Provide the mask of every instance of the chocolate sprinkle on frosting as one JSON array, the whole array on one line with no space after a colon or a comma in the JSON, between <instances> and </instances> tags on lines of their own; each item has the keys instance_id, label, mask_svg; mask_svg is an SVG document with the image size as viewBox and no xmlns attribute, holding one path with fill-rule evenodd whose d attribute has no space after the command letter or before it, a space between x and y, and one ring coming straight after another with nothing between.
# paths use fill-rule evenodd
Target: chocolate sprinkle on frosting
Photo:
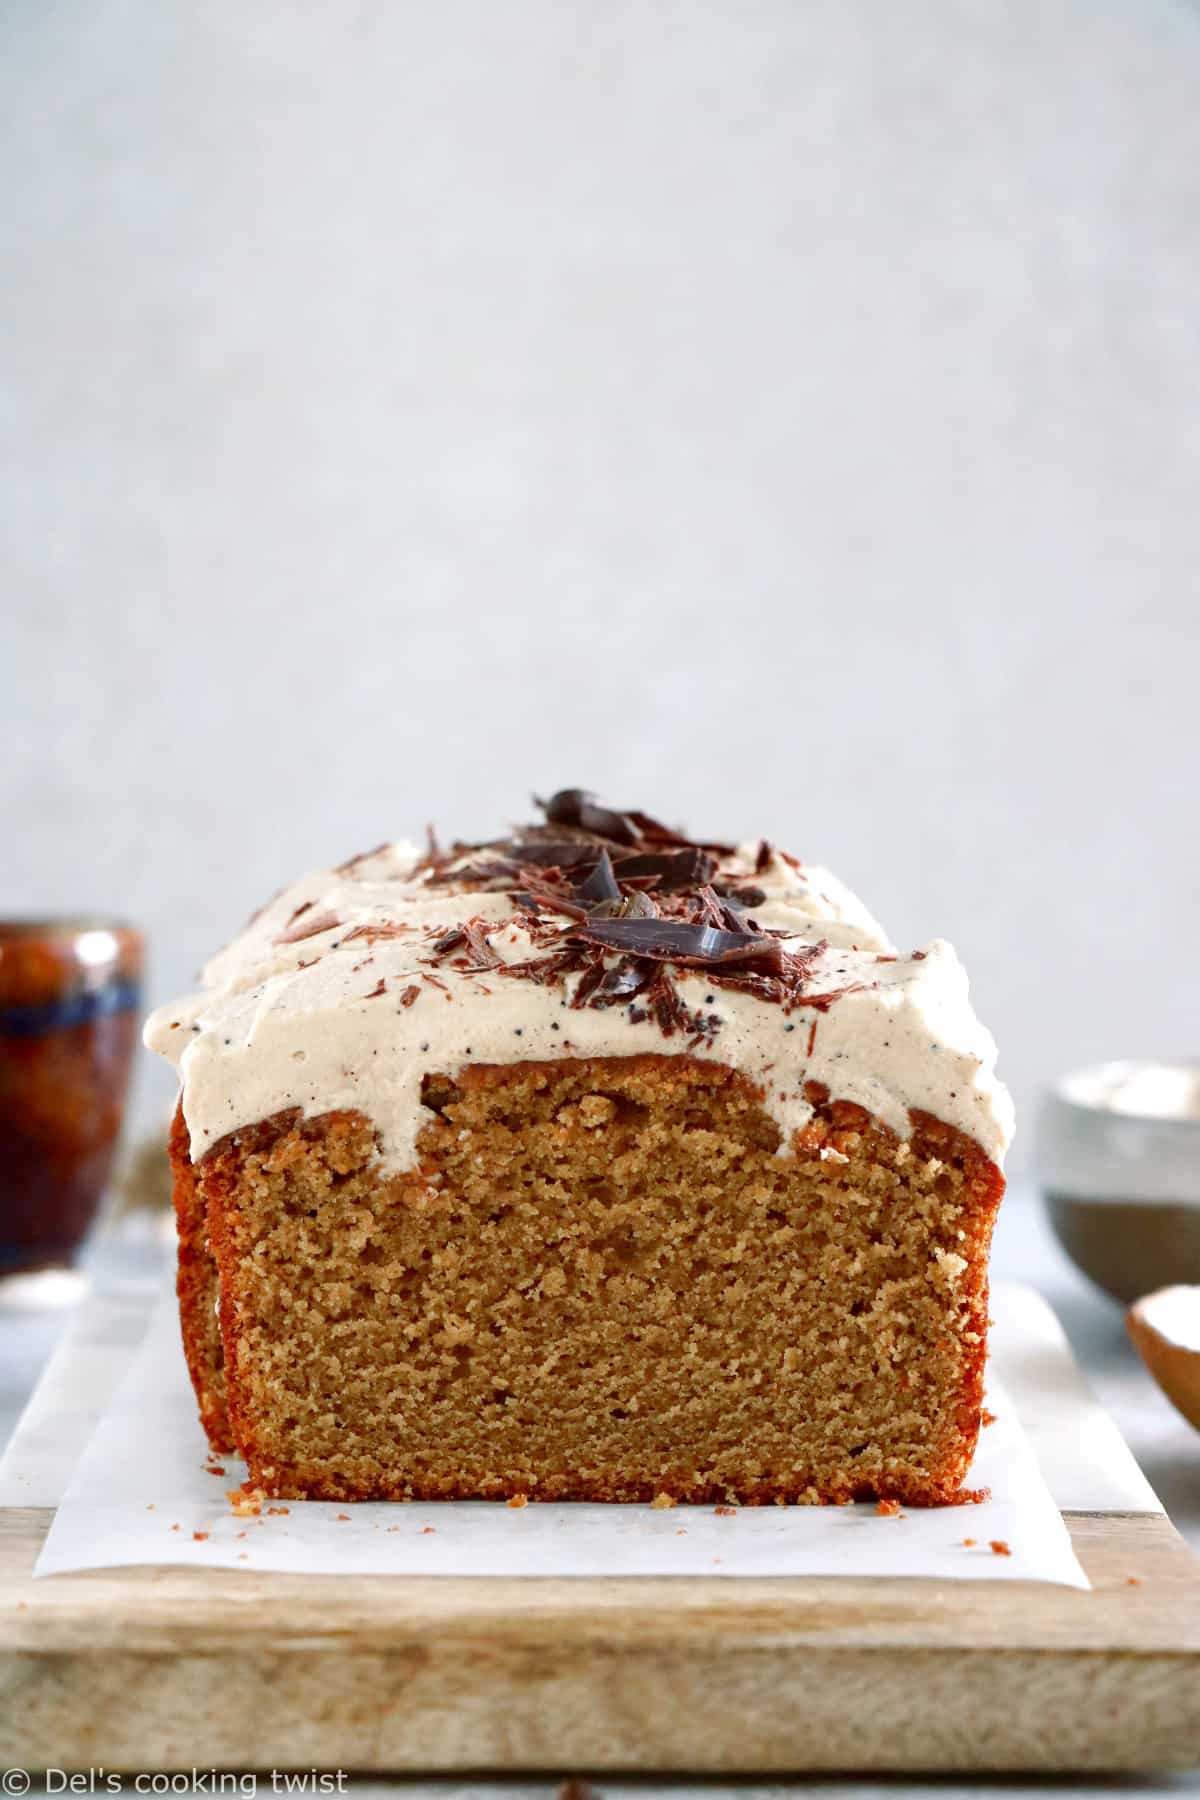
<instances>
[{"instance_id":1,"label":"chocolate sprinkle on frosting","mask_svg":"<svg viewBox=\"0 0 1200 1800\"><path fill-rule=\"evenodd\" d=\"M506 893L522 914L540 955L507 965L496 955L477 921L456 927L431 944L431 964L451 957L455 967L527 979L543 985L576 976L571 1007L601 1007L637 1001L630 1017L653 1016L668 1035L678 1030L709 1040L721 1022L716 1015L690 1014L671 984L670 969L704 970L717 985L742 988L788 1009L800 1003L825 1009L837 995L806 995L813 964L826 946L822 942L788 950L785 934L764 930L740 911L764 904L767 892L753 883L713 885L721 857L734 853L731 845L696 842L639 810L619 811L602 804L586 789L566 788L539 802L547 823L522 827L511 838L442 849L431 835L423 870L427 881ZM765 839L756 851L755 872L765 870L775 852Z\"/></svg>"}]
</instances>

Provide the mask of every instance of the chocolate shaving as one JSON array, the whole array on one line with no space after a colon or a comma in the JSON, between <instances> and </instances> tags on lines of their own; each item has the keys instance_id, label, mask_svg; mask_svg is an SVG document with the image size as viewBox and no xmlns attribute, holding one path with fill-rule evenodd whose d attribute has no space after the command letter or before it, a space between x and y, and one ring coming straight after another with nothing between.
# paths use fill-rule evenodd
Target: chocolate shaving
<instances>
[{"instance_id":1,"label":"chocolate shaving","mask_svg":"<svg viewBox=\"0 0 1200 1800\"><path fill-rule=\"evenodd\" d=\"M672 1037L677 1031L689 1037L689 1048L712 1039L720 1022L715 1015L706 1015L688 1008L664 967L657 966L641 995L641 1004L630 1007L629 1016L634 1023L652 1016L665 1037Z\"/></svg>"},{"instance_id":2,"label":"chocolate shaving","mask_svg":"<svg viewBox=\"0 0 1200 1800\"><path fill-rule=\"evenodd\" d=\"M645 852L627 857L618 857L613 865L617 881L624 881L651 876L658 878L658 884L664 892L682 890L708 883L717 870L717 859L709 852L690 846L686 848L670 851Z\"/></svg>"},{"instance_id":3,"label":"chocolate shaving","mask_svg":"<svg viewBox=\"0 0 1200 1800\"><path fill-rule=\"evenodd\" d=\"M340 874L353 875L360 864L373 858L389 848L388 842L384 841L367 850L349 858L341 864L336 866L334 872Z\"/></svg>"},{"instance_id":4,"label":"chocolate shaving","mask_svg":"<svg viewBox=\"0 0 1200 1800\"><path fill-rule=\"evenodd\" d=\"M608 1000L617 1001L630 998L639 993L653 980L658 966L646 960L623 959L620 963L605 972L601 990Z\"/></svg>"},{"instance_id":5,"label":"chocolate shaving","mask_svg":"<svg viewBox=\"0 0 1200 1800\"><path fill-rule=\"evenodd\" d=\"M589 915L589 907L552 889L530 881L521 889L510 893L510 898L524 910L544 908L564 914L573 920L586 920Z\"/></svg>"},{"instance_id":6,"label":"chocolate shaving","mask_svg":"<svg viewBox=\"0 0 1200 1800\"><path fill-rule=\"evenodd\" d=\"M506 963L492 947L483 918L424 934L430 955L422 979L446 989L431 969L440 963L474 975L486 971L547 986L567 984L573 1009L623 1006L633 1022L653 1018L666 1036L682 1031L692 1043L711 1041L721 1024L719 1015L690 1009L676 986L673 971L700 970L706 983L753 995L789 1010L802 1005L823 1013L849 988L810 994L813 966L826 947L823 943L789 945L787 933L764 929L750 914L769 898L757 881L719 875L721 862L735 853L733 845L697 842L644 812L605 807L584 789L566 788L539 802L545 822L517 828L509 838L472 844L460 842L444 851L431 831L421 872L430 885L506 894L532 946L526 961ZM753 871L760 874L779 853L765 838L757 846ZM401 927L358 927L352 936L391 935ZM419 988L403 991L400 1005L411 1005Z\"/></svg>"},{"instance_id":7,"label":"chocolate shaving","mask_svg":"<svg viewBox=\"0 0 1200 1800\"><path fill-rule=\"evenodd\" d=\"M457 950L463 949L468 953L461 960L461 966L472 971L498 968L502 960L492 948L485 931L477 920L471 920L448 931L438 938L431 947L433 961L441 961Z\"/></svg>"},{"instance_id":8,"label":"chocolate shaving","mask_svg":"<svg viewBox=\"0 0 1200 1800\"><path fill-rule=\"evenodd\" d=\"M433 960L440 960L462 945L466 942L465 928L461 926L456 926L443 934L431 945Z\"/></svg>"},{"instance_id":9,"label":"chocolate shaving","mask_svg":"<svg viewBox=\"0 0 1200 1800\"><path fill-rule=\"evenodd\" d=\"M403 989L399 995L399 1000L402 1007L407 1008L413 1005L420 995L421 989L417 984L411 984Z\"/></svg>"},{"instance_id":10,"label":"chocolate shaving","mask_svg":"<svg viewBox=\"0 0 1200 1800\"><path fill-rule=\"evenodd\" d=\"M693 841L685 833L664 824L643 812L631 809L626 816L635 827L646 845L654 847L671 846L702 849L719 857L733 855L737 847L726 843Z\"/></svg>"},{"instance_id":11,"label":"chocolate shaving","mask_svg":"<svg viewBox=\"0 0 1200 1800\"><path fill-rule=\"evenodd\" d=\"M576 827L619 844L637 845L639 835L635 822L623 814L603 806L586 790L574 788L559 790L546 802L535 796L535 803L544 811L548 823Z\"/></svg>"},{"instance_id":12,"label":"chocolate shaving","mask_svg":"<svg viewBox=\"0 0 1200 1800\"><path fill-rule=\"evenodd\" d=\"M340 923L339 917L331 911L324 910L311 917L305 917L303 923L289 925L274 941L279 945L292 944L334 928ZM308 905L298 909L298 913L307 913Z\"/></svg>"},{"instance_id":13,"label":"chocolate shaving","mask_svg":"<svg viewBox=\"0 0 1200 1800\"><path fill-rule=\"evenodd\" d=\"M591 906L614 901L618 902L623 898L607 849L603 849L592 872L575 887L575 898Z\"/></svg>"},{"instance_id":14,"label":"chocolate shaving","mask_svg":"<svg viewBox=\"0 0 1200 1800\"><path fill-rule=\"evenodd\" d=\"M788 954L781 939L769 933L723 929L707 923L692 923L676 919L635 919L594 921L588 919L574 935L611 950L689 966L741 966L777 976L786 972Z\"/></svg>"},{"instance_id":15,"label":"chocolate shaving","mask_svg":"<svg viewBox=\"0 0 1200 1800\"><path fill-rule=\"evenodd\" d=\"M393 921L380 921L363 923L349 931L341 941L344 945L360 939L372 943L382 940L387 940L409 935L413 929L411 925Z\"/></svg>"},{"instance_id":16,"label":"chocolate shaving","mask_svg":"<svg viewBox=\"0 0 1200 1800\"><path fill-rule=\"evenodd\" d=\"M583 864L595 864L599 854L596 844L585 839L530 838L501 843L495 847L517 866L530 865L545 868L573 868Z\"/></svg>"},{"instance_id":17,"label":"chocolate shaving","mask_svg":"<svg viewBox=\"0 0 1200 1800\"><path fill-rule=\"evenodd\" d=\"M654 918L661 916L653 898L647 893L634 889L620 898L602 902L590 908L587 917L594 920L607 919Z\"/></svg>"},{"instance_id":18,"label":"chocolate shaving","mask_svg":"<svg viewBox=\"0 0 1200 1800\"><path fill-rule=\"evenodd\" d=\"M747 908L756 908L766 903L768 894L761 888L756 886L737 887L727 883L716 883L713 890L724 898L737 905Z\"/></svg>"},{"instance_id":19,"label":"chocolate shaving","mask_svg":"<svg viewBox=\"0 0 1200 1800\"><path fill-rule=\"evenodd\" d=\"M572 1009L579 1009L587 1005L591 997L602 984L605 977L605 965L602 955L596 955L584 970L573 994L571 1002Z\"/></svg>"}]
</instances>

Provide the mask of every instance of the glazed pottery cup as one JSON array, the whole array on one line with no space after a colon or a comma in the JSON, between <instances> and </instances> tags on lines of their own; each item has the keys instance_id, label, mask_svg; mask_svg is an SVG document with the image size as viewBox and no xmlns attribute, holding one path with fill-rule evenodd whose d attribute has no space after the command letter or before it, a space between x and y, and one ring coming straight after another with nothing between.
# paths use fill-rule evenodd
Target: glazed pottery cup
<instances>
[{"instance_id":1,"label":"glazed pottery cup","mask_svg":"<svg viewBox=\"0 0 1200 1800\"><path fill-rule=\"evenodd\" d=\"M100 918L76 917L59 919L0 920L0 1274L70 1263L79 1249L105 1192L120 1125L135 1045L142 969L142 939L132 927Z\"/></svg>"},{"instance_id":2,"label":"glazed pottery cup","mask_svg":"<svg viewBox=\"0 0 1200 1800\"><path fill-rule=\"evenodd\" d=\"M1064 1078L1044 1097L1037 1132L1037 1173L1052 1227L1064 1249L1091 1280L1125 1305L1166 1285L1200 1283L1200 1065L1125 1061L1080 1070Z\"/></svg>"}]
</instances>

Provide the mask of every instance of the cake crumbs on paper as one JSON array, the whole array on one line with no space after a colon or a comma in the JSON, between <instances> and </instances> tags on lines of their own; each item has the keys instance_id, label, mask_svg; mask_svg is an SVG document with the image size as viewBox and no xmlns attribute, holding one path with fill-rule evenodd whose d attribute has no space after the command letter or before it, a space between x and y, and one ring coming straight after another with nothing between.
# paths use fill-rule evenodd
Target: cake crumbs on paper
<instances>
[{"instance_id":1,"label":"cake crumbs on paper","mask_svg":"<svg viewBox=\"0 0 1200 1800\"><path fill-rule=\"evenodd\" d=\"M736 1516L736 1508L728 1505L717 1505L714 1509L714 1513L718 1516Z\"/></svg>"},{"instance_id":2,"label":"cake crumbs on paper","mask_svg":"<svg viewBox=\"0 0 1200 1800\"><path fill-rule=\"evenodd\" d=\"M235 1515L242 1517L257 1517L261 1514L263 1501L266 1497L265 1491L259 1488L252 1489L244 1486L226 1491L226 1496Z\"/></svg>"},{"instance_id":3,"label":"cake crumbs on paper","mask_svg":"<svg viewBox=\"0 0 1200 1800\"><path fill-rule=\"evenodd\" d=\"M665 1492L659 1491L653 1498L650 1504L653 1510L666 1510L674 1508L676 1502L674 1498Z\"/></svg>"},{"instance_id":4,"label":"cake crumbs on paper","mask_svg":"<svg viewBox=\"0 0 1200 1800\"><path fill-rule=\"evenodd\" d=\"M194 1541L200 1542L207 1541L210 1535L209 1531L194 1531L192 1535Z\"/></svg>"},{"instance_id":5,"label":"cake crumbs on paper","mask_svg":"<svg viewBox=\"0 0 1200 1800\"><path fill-rule=\"evenodd\" d=\"M881 1516L894 1517L903 1517L901 1510L901 1504L898 1500L890 1498L880 1498L876 1505L876 1513Z\"/></svg>"},{"instance_id":6,"label":"cake crumbs on paper","mask_svg":"<svg viewBox=\"0 0 1200 1800\"><path fill-rule=\"evenodd\" d=\"M989 1547L993 1554L1007 1557L1012 1555L1011 1548L1007 1541L998 1539L990 1540Z\"/></svg>"},{"instance_id":7,"label":"cake crumbs on paper","mask_svg":"<svg viewBox=\"0 0 1200 1800\"><path fill-rule=\"evenodd\" d=\"M528 1505L528 1498L526 1494L519 1492L510 1496L505 1503L508 1509L521 1509Z\"/></svg>"},{"instance_id":8,"label":"cake crumbs on paper","mask_svg":"<svg viewBox=\"0 0 1200 1800\"><path fill-rule=\"evenodd\" d=\"M977 1539L970 1536L965 1536L961 1541L963 1546L970 1548L976 1547L977 1543Z\"/></svg>"}]
</instances>

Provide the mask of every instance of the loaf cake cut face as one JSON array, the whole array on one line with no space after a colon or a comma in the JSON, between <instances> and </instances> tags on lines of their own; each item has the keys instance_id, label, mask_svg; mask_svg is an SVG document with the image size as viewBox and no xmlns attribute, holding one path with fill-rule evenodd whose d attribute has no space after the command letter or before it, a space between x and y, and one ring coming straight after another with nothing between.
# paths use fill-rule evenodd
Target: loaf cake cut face
<instances>
[{"instance_id":1,"label":"loaf cake cut face","mask_svg":"<svg viewBox=\"0 0 1200 1800\"><path fill-rule=\"evenodd\" d=\"M251 1486L284 1498L513 1498L604 1501L839 1502L866 1497L939 1505L961 1499L980 1424L986 1344L987 1259L1011 1114L954 954L940 942L902 958L841 884L762 845L697 845L638 813L611 813L571 790L548 803L546 823L494 844L417 852L387 848L307 879L277 899L208 971L206 992L155 1015L147 1036L179 1063L183 1092L173 1137L184 1345L210 1443L245 1456Z\"/></svg>"}]
</instances>

